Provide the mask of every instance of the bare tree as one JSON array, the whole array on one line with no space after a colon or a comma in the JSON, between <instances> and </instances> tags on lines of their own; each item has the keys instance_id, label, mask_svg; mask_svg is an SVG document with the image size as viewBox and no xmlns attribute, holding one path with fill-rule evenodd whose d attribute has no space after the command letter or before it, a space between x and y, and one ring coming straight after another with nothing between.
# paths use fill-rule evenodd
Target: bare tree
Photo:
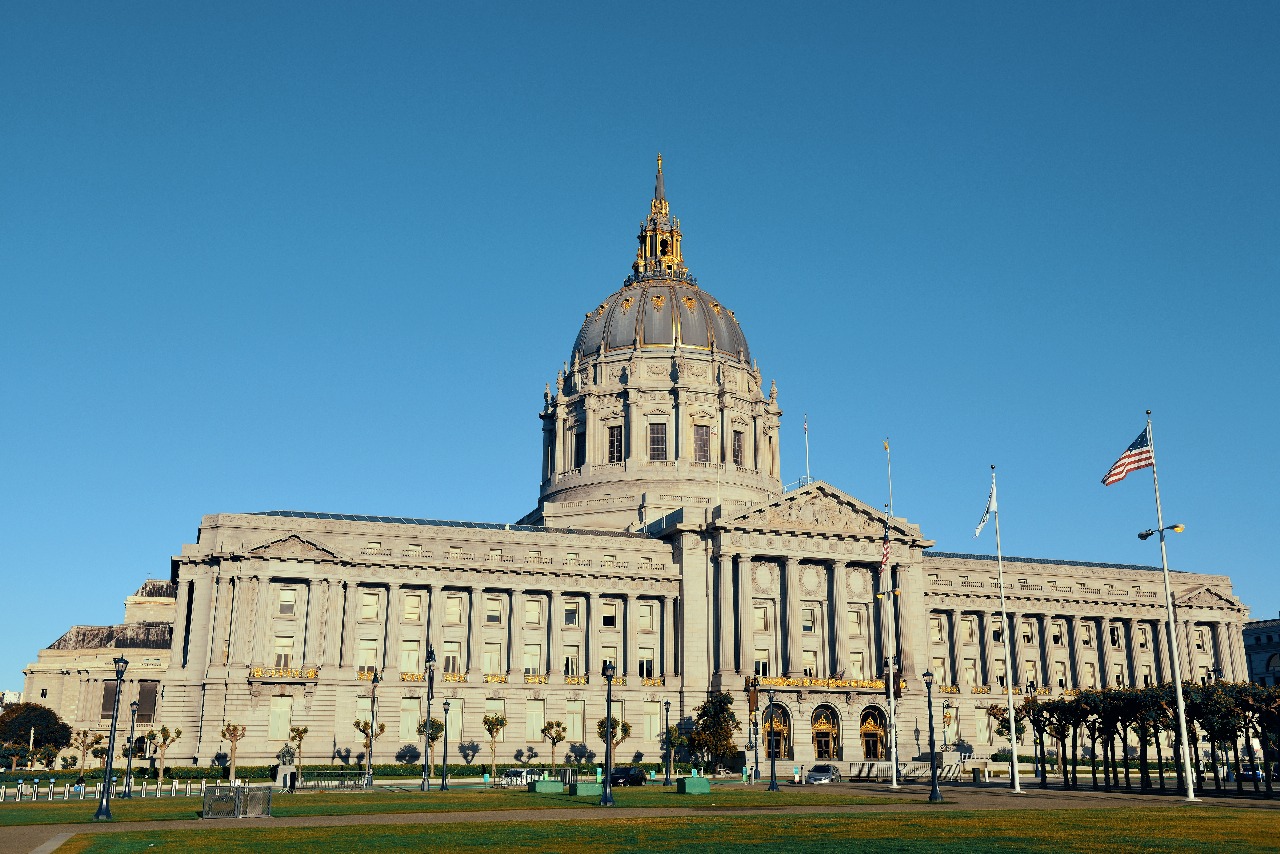
<instances>
[{"instance_id":1,"label":"bare tree","mask_svg":"<svg viewBox=\"0 0 1280 854\"><path fill-rule=\"evenodd\" d=\"M171 732L166 726L162 726L159 731L153 730L148 731L145 738L155 749L159 760L158 769L158 779L161 784L164 779L166 750L182 736L182 729L176 728Z\"/></svg>"},{"instance_id":2,"label":"bare tree","mask_svg":"<svg viewBox=\"0 0 1280 854\"><path fill-rule=\"evenodd\" d=\"M567 731L562 722L558 720L545 722L540 732L551 745L552 774L554 777L556 770L556 747L567 738Z\"/></svg>"},{"instance_id":3,"label":"bare tree","mask_svg":"<svg viewBox=\"0 0 1280 854\"><path fill-rule=\"evenodd\" d=\"M296 744L296 750L295 763L298 769L298 779L302 778L302 748L304 740L309 731L309 727L303 727L291 726L290 731L289 742Z\"/></svg>"},{"instance_id":4,"label":"bare tree","mask_svg":"<svg viewBox=\"0 0 1280 854\"><path fill-rule=\"evenodd\" d=\"M496 746L498 738L507 724L507 718L500 714L490 714L483 717L482 724L489 736L491 752L491 785L496 786Z\"/></svg>"}]
</instances>

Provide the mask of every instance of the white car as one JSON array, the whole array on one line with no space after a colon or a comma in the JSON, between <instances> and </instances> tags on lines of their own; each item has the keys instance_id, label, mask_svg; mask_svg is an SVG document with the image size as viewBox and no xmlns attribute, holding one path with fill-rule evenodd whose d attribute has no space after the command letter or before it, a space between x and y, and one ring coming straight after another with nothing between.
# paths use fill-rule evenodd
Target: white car
<instances>
[{"instance_id":1,"label":"white car","mask_svg":"<svg viewBox=\"0 0 1280 854\"><path fill-rule=\"evenodd\" d=\"M841 776L839 771L834 765L828 764L819 764L813 766L806 775L805 783L810 784L823 784L841 781Z\"/></svg>"}]
</instances>

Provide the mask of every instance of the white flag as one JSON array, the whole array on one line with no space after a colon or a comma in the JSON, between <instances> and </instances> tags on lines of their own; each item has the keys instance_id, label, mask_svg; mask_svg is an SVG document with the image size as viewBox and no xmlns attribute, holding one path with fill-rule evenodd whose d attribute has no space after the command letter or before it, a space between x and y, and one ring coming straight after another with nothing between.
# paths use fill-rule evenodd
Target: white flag
<instances>
[{"instance_id":1,"label":"white flag","mask_svg":"<svg viewBox=\"0 0 1280 854\"><path fill-rule=\"evenodd\" d=\"M991 489L988 502L980 521L976 527L974 537L977 539L988 520L991 513L998 512L995 476L993 471Z\"/></svg>"}]
</instances>

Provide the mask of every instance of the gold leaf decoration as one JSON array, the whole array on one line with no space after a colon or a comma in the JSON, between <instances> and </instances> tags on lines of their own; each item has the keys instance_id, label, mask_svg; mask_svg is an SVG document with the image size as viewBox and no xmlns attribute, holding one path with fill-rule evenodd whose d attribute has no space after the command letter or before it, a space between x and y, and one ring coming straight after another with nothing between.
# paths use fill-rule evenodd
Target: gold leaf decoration
<instances>
[{"instance_id":1,"label":"gold leaf decoration","mask_svg":"<svg viewBox=\"0 0 1280 854\"><path fill-rule=\"evenodd\" d=\"M686 296L681 299L685 306L689 311L694 311L696 304L696 300L690 296Z\"/></svg>"},{"instance_id":2,"label":"gold leaf decoration","mask_svg":"<svg viewBox=\"0 0 1280 854\"><path fill-rule=\"evenodd\" d=\"M665 303L665 295L654 295L651 297L655 310L661 310Z\"/></svg>"}]
</instances>

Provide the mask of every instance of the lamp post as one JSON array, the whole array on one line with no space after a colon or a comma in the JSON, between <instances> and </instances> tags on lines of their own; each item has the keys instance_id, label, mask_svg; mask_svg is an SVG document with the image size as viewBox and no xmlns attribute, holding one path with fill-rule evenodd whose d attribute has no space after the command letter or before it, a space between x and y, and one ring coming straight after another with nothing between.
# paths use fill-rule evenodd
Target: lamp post
<instances>
[{"instance_id":1,"label":"lamp post","mask_svg":"<svg viewBox=\"0 0 1280 854\"><path fill-rule=\"evenodd\" d=\"M119 797L124 798L131 798L132 774L131 775L132 761L135 748L135 731L136 719L139 707L139 703L136 700L130 703L131 717L130 732L129 736L125 785L125 792Z\"/></svg>"},{"instance_id":2,"label":"lamp post","mask_svg":"<svg viewBox=\"0 0 1280 854\"><path fill-rule=\"evenodd\" d=\"M377 723L376 689L381 680L379 671L375 669L371 675L371 718L368 737L369 744L366 753L366 778L365 787L371 789L373 785L373 749L376 737Z\"/></svg>"},{"instance_id":3,"label":"lamp post","mask_svg":"<svg viewBox=\"0 0 1280 854\"><path fill-rule=\"evenodd\" d=\"M113 659L116 679L116 688L108 743L108 747L104 771L104 783L97 811L94 816L95 821L108 821L112 820L109 803L111 795L112 768L119 708L123 679L129 662L122 656Z\"/></svg>"},{"instance_id":4,"label":"lamp post","mask_svg":"<svg viewBox=\"0 0 1280 854\"><path fill-rule=\"evenodd\" d=\"M448 791L448 719L450 707L449 701L445 700L443 704L444 719L442 777L438 791Z\"/></svg>"},{"instance_id":5,"label":"lamp post","mask_svg":"<svg viewBox=\"0 0 1280 854\"><path fill-rule=\"evenodd\" d=\"M435 656L434 647L428 642L426 657L427 669L427 707L425 740L424 744L422 790L424 792L429 791L429 776L428 759L430 754L431 720L431 706L433 695Z\"/></svg>"},{"instance_id":6,"label":"lamp post","mask_svg":"<svg viewBox=\"0 0 1280 854\"><path fill-rule=\"evenodd\" d=\"M776 745L773 738L776 731L776 723L775 719L776 709L774 704L775 698L775 691L771 688L767 693L769 702L768 711L768 718L765 729L766 737L770 739L767 749L771 763L770 784L767 791L780 791L777 781L776 768L776 761L780 746L780 740Z\"/></svg>"},{"instance_id":7,"label":"lamp post","mask_svg":"<svg viewBox=\"0 0 1280 854\"><path fill-rule=\"evenodd\" d=\"M928 799L929 803L942 803L943 799L938 786L937 762L932 697L932 688L935 675L930 671L926 671L922 677L925 683L927 693L931 778L931 791Z\"/></svg>"},{"instance_id":8,"label":"lamp post","mask_svg":"<svg viewBox=\"0 0 1280 854\"><path fill-rule=\"evenodd\" d=\"M606 687L605 762L606 766L602 792L600 806L613 806L615 802L611 790L612 762L613 724L611 707L612 701L612 683L616 674L616 668L613 662L606 660L602 668L602 675L606 682Z\"/></svg>"},{"instance_id":9,"label":"lamp post","mask_svg":"<svg viewBox=\"0 0 1280 854\"><path fill-rule=\"evenodd\" d=\"M665 715L665 731L667 735L667 746L666 769L665 779L663 785L668 786L672 785L672 781L671 776L673 759L674 747L671 741L670 715L671 701L667 698L663 703Z\"/></svg>"},{"instance_id":10,"label":"lamp post","mask_svg":"<svg viewBox=\"0 0 1280 854\"><path fill-rule=\"evenodd\" d=\"M754 759L748 778L749 784L759 779L759 771L758 740L759 732L757 722L759 676L745 677L745 690L747 694L750 720L746 750L753 753Z\"/></svg>"}]
</instances>

